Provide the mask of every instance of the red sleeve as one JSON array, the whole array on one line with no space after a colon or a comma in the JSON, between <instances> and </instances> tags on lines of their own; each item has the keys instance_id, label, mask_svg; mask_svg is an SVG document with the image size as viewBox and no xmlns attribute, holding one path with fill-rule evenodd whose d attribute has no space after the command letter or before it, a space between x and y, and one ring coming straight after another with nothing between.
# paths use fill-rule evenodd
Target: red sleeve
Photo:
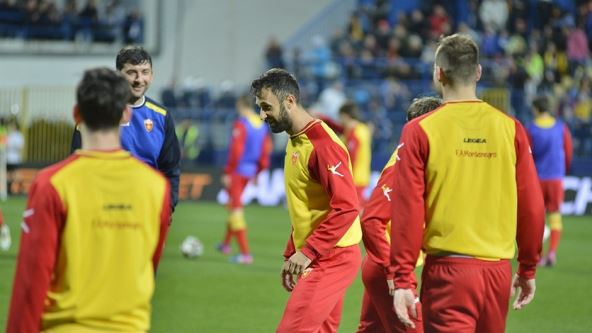
<instances>
[{"instance_id":1,"label":"red sleeve","mask_svg":"<svg viewBox=\"0 0 592 333\"><path fill-rule=\"evenodd\" d=\"M332 119L328 117L324 116L320 116L319 119L323 121L325 123L335 132L339 134L343 134L345 130L344 127Z\"/></svg>"},{"instance_id":2,"label":"red sleeve","mask_svg":"<svg viewBox=\"0 0 592 333\"><path fill-rule=\"evenodd\" d=\"M239 121L235 121L232 132L232 136L229 147L230 147L229 151L228 160L224 172L225 174L229 174L233 173L237 166L244 151L246 139L246 127Z\"/></svg>"},{"instance_id":3,"label":"red sleeve","mask_svg":"<svg viewBox=\"0 0 592 333\"><path fill-rule=\"evenodd\" d=\"M536 270L536 266L542 249L542 244L545 216L545 211L542 193L539 182L527 136L524 129L520 123L516 120L516 134L515 138L516 160L517 208L517 230L516 239L518 247L518 259L519 265L518 274L526 279L534 278Z\"/></svg>"},{"instance_id":4,"label":"red sleeve","mask_svg":"<svg viewBox=\"0 0 592 333\"><path fill-rule=\"evenodd\" d=\"M35 333L39 332L45 300L49 289L59 247L60 233L65 220L66 211L58 194L47 178L43 180L41 175L32 185L27 206L22 224L22 232L7 328L7 332L14 333Z\"/></svg>"},{"instance_id":5,"label":"red sleeve","mask_svg":"<svg viewBox=\"0 0 592 333\"><path fill-rule=\"evenodd\" d=\"M358 137L355 134L354 130L351 130L348 135L346 139L346 141L347 147L349 152L352 165L352 168L355 164L355 160L356 161L360 146Z\"/></svg>"},{"instance_id":6,"label":"red sleeve","mask_svg":"<svg viewBox=\"0 0 592 333\"><path fill-rule=\"evenodd\" d=\"M330 198L328 214L307 239L302 251L307 257L313 260L327 254L338 242L352 225L359 214L357 195L349 165L350 163L347 152L334 141L317 143L310 157L308 166L312 177L320 183ZM330 172L329 167L334 167L335 172Z\"/></svg>"},{"instance_id":7,"label":"red sleeve","mask_svg":"<svg viewBox=\"0 0 592 333\"><path fill-rule=\"evenodd\" d=\"M291 232L283 255L286 260L290 258L295 252L295 247L292 236L293 230L293 228Z\"/></svg>"},{"instance_id":8,"label":"red sleeve","mask_svg":"<svg viewBox=\"0 0 592 333\"><path fill-rule=\"evenodd\" d=\"M573 151L572 138L569 129L566 125L564 125L563 138L564 143L565 159L565 172L568 173L571 166L571 164L573 157Z\"/></svg>"},{"instance_id":9,"label":"red sleeve","mask_svg":"<svg viewBox=\"0 0 592 333\"><path fill-rule=\"evenodd\" d=\"M154 270L156 273L161 256L164 248L166 238L171 219L170 191L170 185L167 180L167 183L165 193L163 200L160 219L160 229L158 242L152 259L153 263Z\"/></svg>"},{"instance_id":10,"label":"red sleeve","mask_svg":"<svg viewBox=\"0 0 592 333\"><path fill-rule=\"evenodd\" d=\"M269 168L270 162L270 157L272 149L272 144L271 137L268 133L264 140L261 155L258 162L258 168L257 173L261 172L261 171L266 169Z\"/></svg>"},{"instance_id":11,"label":"red sleeve","mask_svg":"<svg viewBox=\"0 0 592 333\"><path fill-rule=\"evenodd\" d=\"M392 175L394 166L390 166L383 171L369 199L364 208L362 219L363 240L368 255L374 261L381 264L386 272L390 264L390 244L386 237L387 224L391 221L391 191L390 182Z\"/></svg>"},{"instance_id":12,"label":"red sleeve","mask_svg":"<svg viewBox=\"0 0 592 333\"><path fill-rule=\"evenodd\" d=\"M407 289L413 288L412 277L422 244L425 215L424 197L425 187L425 180L424 175L426 162L429 154L429 144L426 134L420 126L418 121L412 121L404 127L401 137L401 142L398 148L398 159L394 167L393 177L391 179L393 192L391 197L392 201L391 242L391 264L389 271L388 278L394 278L396 288Z\"/></svg>"}]
</instances>

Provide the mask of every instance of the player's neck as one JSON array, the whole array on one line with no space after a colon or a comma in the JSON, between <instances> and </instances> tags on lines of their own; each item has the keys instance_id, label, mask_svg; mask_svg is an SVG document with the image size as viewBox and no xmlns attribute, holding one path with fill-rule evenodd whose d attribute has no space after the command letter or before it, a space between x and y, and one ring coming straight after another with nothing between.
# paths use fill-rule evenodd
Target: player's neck
<instances>
[{"instance_id":1,"label":"player's neck","mask_svg":"<svg viewBox=\"0 0 592 333\"><path fill-rule=\"evenodd\" d=\"M444 102L456 101L467 100L478 100L476 93L476 86L460 86L458 87L451 87L442 90L442 97Z\"/></svg>"},{"instance_id":2,"label":"player's neck","mask_svg":"<svg viewBox=\"0 0 592 333\"><path fill-rule=\"evenodd\" d=\"M292 115L292 129L285 131L291 136L302 131L310 122L315 119L307 112L303 108L299 106L294 111Z\"/></svg>"},{"instance_id":3,"label":"player's neck","mask_svg":"<svg viewBox=\"0 0 592 333\"><path fill-rule=\"evenodd\" d=\"M138 107L144 104L145 100L145 96L144 95L134 100L130 100L130 102L129 104L133 107Z\"/></svg>"},{"instance_id":4,"label":"player's neck","mask_svg":"<svg viewBox=\"0 0 592 333\"><path fill-rule=\"evenodd\" d=\"M119 131L119 127L117 130L102 130L90 132L82 130L81 129L82 149L87 150L101 150L105 151L110 150L116 150L121 148Z\"/></svg>"}]
</instances>

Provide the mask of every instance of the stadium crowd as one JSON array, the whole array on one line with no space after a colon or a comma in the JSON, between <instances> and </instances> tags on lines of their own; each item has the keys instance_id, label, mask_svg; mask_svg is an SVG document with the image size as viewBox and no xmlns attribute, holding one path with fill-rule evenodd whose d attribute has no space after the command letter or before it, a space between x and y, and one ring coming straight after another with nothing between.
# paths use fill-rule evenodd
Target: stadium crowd
<instances>
[{"instance_id":1,"label":"stadium crowd","mask_svg":"<svg viewBox=\"0 0 592 333\"><path fill-rule=\"evenodd\" d=\"M84 3L76 0L69 0L58 3L54 0L1 0L0 5L0 38L21 38L27 40L53 40L98 42L109 43L119 42L128 44L133 43L142 43L144 36L144 19L139 9L135 6L133 1L110 0L88 0Z\"/></svg>"},{"instance_id":2,"label":"stadium crowd","mask_svg":"<svg viewBox=\"0 0 592 333\"><path fill-rule=\"evenodd\" d=\"M483 99L489 89L503 91L493 97L502 100L495 105L506 105L506 110L525 122L531 119L531 103L536 96L543 95L549 97L552 108L568 125L574 136L574 152L576 156L592 156L592 100L590 95L592 30L592 1L530 1L526 0L414 1L360 0L349 20L326 41L320 36L314 36L309 49L294 48L288 56L275 38L271 38L264 52L266 68L281 67L288 68L301 82L303 104L314 111L336 119L338 107L348 98L358 103L364 119L374 126L373 151L379 153L382 147L390 147L398 137L405 120L405 111L413 96L431 94L433 56L440 36L458 32L468 34L480 44L483 75L478 88ZM181 88L183 95L176 99L172 88L165 90L162 101L168 106L231 108L234 103L232 88L222 87L218 98L202 81L195 80Z\"/></svg>"}]
</instances>

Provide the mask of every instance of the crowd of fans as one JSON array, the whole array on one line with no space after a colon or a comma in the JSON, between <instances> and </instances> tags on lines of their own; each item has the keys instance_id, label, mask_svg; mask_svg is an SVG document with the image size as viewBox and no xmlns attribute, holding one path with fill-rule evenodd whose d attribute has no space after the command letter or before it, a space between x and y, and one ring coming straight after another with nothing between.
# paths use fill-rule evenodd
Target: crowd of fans
<instances>
[{"instance_id":1,"label":"crowd of fans","mask_svg":"<svg viewBox=\"0 0 592 333\"><path fill-rule=\"evenodd\" d=\"M144 19L138 7L134 5L134 1L109 0L105 1L88 0L83 4L76 0L67 0L58 5L55 0L0 0L0 38L19 38L27 40L56 40L113 43L117 42L129 44L136 43L142 43L144 38Z\"/></svg>"},{"instance_id":2,"label":"crowd of fans","mask_svg":"<svg viewBox=\"0 0 592 333\"><path fill-rule=\"evenodd\" d=\"M305 84L309 105L331 115L331 111L323 107L325 90L335 90L334 80L342 82L343 95L353 99L366 111L367 119L383 130L375 131L375 140L381 145L385 139L394 136L387 127L400 128L404 120L403 111L413 96L429 93L434 55L440 36L458 32L470 35L480 46L483 75L480 84L481 91L494 87L508 88L508 111L523 121L531 119L530 104L535 95L546 95L551 99L555 112L568 123L575 137L576 155L592 156L592 101L590 91L592 72L590 53L592 45L592 1L467 0L437 1L414 1L360 0L358 7L343 28L336 31L326 43L320 36L313 37L311 49L305 50L295 49L287 65ZM282 62L283 56L276 51L266 53L268 66ZM393 126L384 126L388 119Z\"/></svg>"}]
</instances>

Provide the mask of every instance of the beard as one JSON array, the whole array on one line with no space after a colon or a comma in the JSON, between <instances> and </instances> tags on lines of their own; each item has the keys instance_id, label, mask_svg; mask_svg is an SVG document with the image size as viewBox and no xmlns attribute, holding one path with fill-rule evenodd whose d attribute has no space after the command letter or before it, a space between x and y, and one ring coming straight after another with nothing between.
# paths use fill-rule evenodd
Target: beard
<instances>
[{"instance_id":1,"label":"beard","mask_svg":"<svg viewBox=\"0 0 592 333\"><path fill-rule=\"evenodd\" d=\"M269 117L265 119L270 128L273 133L279 133L290 130L293 124L291 119L290 119L287 111L281 103L280 106L280 113L278 119L272 119Z\"/></svg>"}]
</instances>

